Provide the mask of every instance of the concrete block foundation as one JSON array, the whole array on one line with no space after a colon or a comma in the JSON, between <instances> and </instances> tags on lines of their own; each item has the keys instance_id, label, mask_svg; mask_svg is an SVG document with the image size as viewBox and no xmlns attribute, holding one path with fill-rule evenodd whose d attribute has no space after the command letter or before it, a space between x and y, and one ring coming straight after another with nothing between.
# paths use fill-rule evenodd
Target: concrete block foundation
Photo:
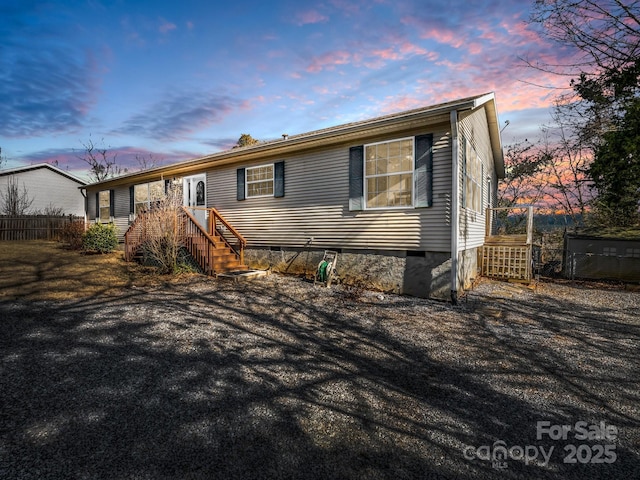
<instances>
[{"instance_id":1,"label":"concrete block foundation","mask_svg":"<svg viewBox=\"0 0 640 480\"><path fill-rule=\"evenodd\" d=\"M341 283L371 289L425 298L450 299L450 283L451 261L449 252L374 251L337 249L338 253L337 273ZM323 256L325 250L309 249L286 249L270 247L271 248L249 248L245 250L245 263L251 268L313 277L317 267Z\"/></svg>"}]
</instances>

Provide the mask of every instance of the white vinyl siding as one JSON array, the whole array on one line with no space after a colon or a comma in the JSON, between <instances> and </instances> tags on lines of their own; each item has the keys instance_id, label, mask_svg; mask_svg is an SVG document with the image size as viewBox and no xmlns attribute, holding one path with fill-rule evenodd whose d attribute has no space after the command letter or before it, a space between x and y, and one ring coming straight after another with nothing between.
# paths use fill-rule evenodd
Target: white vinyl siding
<instances>
[{"instance_id":1,"label":"white vinyl siding","mask_svg":"<svg viewBox=\"0 0 640 480\"><path fill-rule=\"evenodd\" d=\"M32 203L29 209L29 213L44 212L49 209L60 209L66 215L85 216L85 199L81 192L80 188L83 184L44 166L43 166L0 176L0 191L5 192L8 183L12 177L17 180L20 191L25 188ZM90 218L95 218L95 207L90 211Z\"/></svg>"}]
</instances>

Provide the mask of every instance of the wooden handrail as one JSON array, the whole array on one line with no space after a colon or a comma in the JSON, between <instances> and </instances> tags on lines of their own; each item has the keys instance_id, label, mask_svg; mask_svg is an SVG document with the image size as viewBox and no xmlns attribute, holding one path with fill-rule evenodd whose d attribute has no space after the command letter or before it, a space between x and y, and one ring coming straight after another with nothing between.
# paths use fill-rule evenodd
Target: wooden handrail
<instances>
[{"instance_id":1,"label":"wooden handrail","mask_svg":"<svg viewBox=\"0 0 640 480\"><path fill-rule=\"evenodd\" d=\"M233 236L237 238L242 248L246 247L247 242L245 238L231 225L225 219L216 209L212 207L208 210L210 210L210 214L213 213L214 217L220 221L226 228L226 229L230 231ZM215 222L214 225L215 227Z\"/></svg>"},{"instance_id":2,"label":"wooden handrail","mask_svg":"<svg viewBox=\"0 0 640 480\"><path fill-rule=\"evenodd\" d=\"M183 206L184 211L191 221L197 225L199 230L206 234L211 239L216 233L216 220L219 220L222 225L238 240L237 246L232 245L222 233L217 234L220 239L224 242L227 247L239 257L240 264L244 264L244 249L247 243L245 238L232 226L224 218L215 208L195 207L189 207ZM205 210L209 212L208 228L209 232L205 232L202 227L189 210Z\"/></svg>"},{"instance_id":3,"label":"wooden handrail","mask_svg":"<svg viewBox=\"0 0 640 480\"><path fill-rule=\"evenodd\" d=\"M211 243L215 243L215 239L206 231L196 219L187 209L192 207L182 207L184 212L194 225L207 240ZM232 248L230 245L229 246Z\"/></svg>"},{"instance_id":4,"label":"wooden handrail","mask_svg":"<svg viewBox=\"0 0 640 480\"><path fill-rule=\"evenodd\" d=\"M140 212L134 219L125 233L124 237L125 241L125 261L131 261L137 250L143 242L145 223L141 220L145 214Z\"/></svg>"},{"instance_id":5,"label":"wooden handrail","mask_svg":"<svg viewBox=\"0 0 640 480\"><path fill-rule=\"evenodd\" d=\"M214 274L216 267L215 252L220 248L215 245L225 245L229 252L239 257L240 265L244 265L244 248L247 241L214 209L205 209L210 211L209 223L213 225L210 232L202 225L198 221L190 210L195 207L183 207L178 214L181 224L187 234L185 238L185 246L207 274ZM131 261L142 244L147 240L149 235L154 236L159 232L149 232L147 226L148 212L140 212L133 221L125 234L125 261ZM216 231L216 221L220 222L228 231L238 239L238 244L234 246L221 233Z\"/></svg>"}]
</instances>

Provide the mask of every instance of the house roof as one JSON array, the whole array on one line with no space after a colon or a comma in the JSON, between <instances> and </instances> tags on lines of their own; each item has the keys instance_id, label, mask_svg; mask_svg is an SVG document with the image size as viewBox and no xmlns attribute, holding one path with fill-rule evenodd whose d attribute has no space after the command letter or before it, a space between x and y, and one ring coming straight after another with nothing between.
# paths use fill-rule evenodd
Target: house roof
<instances>
[{"instance_id":1,"label":"house roof","mask_svg":"<svg viewBox=\"0 0 640 480\"><path fill-rule=\"evenodd\" d=\"M106 188L136 181L148 181L159 176L171 177L186 174L210 166L231 163L259 158L266 154L279 155L299 150L355 140L364 133L380 133L418 126L426 121L449 121L449 113L453 111L462 111L475 109L484 106L486 110L493 154L498 176L504 178L504 161L498 124L498 117L494 93L488 93L410 110L290 136L284 136L280 139L262 142L254 145L239 147L188 160L124 175L88 185L89 187L98 186Z\"/></svg>"},{"instance_id":2,"label":"house roof","mask_svg":"<svg viewBox=\"0 0 640 480\"><path fill-rule=\"evenodd\" d=\"M10 169L0 170L0 176L12 175L16 174L40 169L44 168L52 171L69 179L78 183L82 186L86 185L86 182L80 179L72 174L57 167L46 163L41 163L32 165L13 168Z\"/></svg>"}]
</instances>

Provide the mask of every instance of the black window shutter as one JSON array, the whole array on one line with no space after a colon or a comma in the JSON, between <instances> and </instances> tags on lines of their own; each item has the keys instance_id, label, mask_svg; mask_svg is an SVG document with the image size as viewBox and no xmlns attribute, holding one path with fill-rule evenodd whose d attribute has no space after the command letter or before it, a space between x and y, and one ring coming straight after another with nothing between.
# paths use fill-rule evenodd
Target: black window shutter
<instances>
[{"instance_id":1,"label":"black window shutter","mask_svg":"<svg viewBox=\"0 0 640 480\"><path fill-rule=\"evenodd\" d=\"M240 168L238 169L237 170L237 200L245 200L245 168Z\"/></svg>"},{"instance_id":2,"label":"black window shutter","mask_svg":"<svg viewBox=\"0 0 640 480\"><path fill-rule=\"evenodd\" d=\"M115 193L113 189L112 188L109 192L110 210L110 217L115 217Z\"/></svg>"},{"instance_id":3,"label":"black window shutter","mask_svg":"<svg viewBox=\"0 0 640 480\"><path fill-rule=\"evenodd\" d=\"M432 135L421 135L415 137L415 208L432 206L433 198L433 156L432 147L433 139Z\"/></svg>"},{"instance_id":4,"label":"black window shutter","mask_svg":"<svg viewBox=\"0 0 640 480\"><path fill-rule=\"evenodd\" d=\"M95 204L96 210L95 209L96 214L96 219L100 219L100 209L99 196L99 192L96 192L95 198L96 206Z\"/></svg>"},{"instance_id":5,"label":"black window shutter","mask_svg":"<svg viewBox=\"0 0 640 480\"><path fill-rule=\"evenodd\" d=\"M164 190L165 195L168 195L171 189L171 180L165 179Z\"/></svg>"},{"instance_id":6,"label":"black window shutter","mask_svg":"<svg viewBox=\"0 0 640 480\"><path fill-rule=\"evenodd\" d=\"M349 211L358 211L364 209L364 181L363 177L364 165L364 146L356 146L349 149Z\"/></svg>"},{"instance_id":7,"label":"black window shutter","mask_svg":"<svg viewBox=\"0 0 640 480\"><path fill-rule=\"evenodd\" d=\"M274 163L274 197L284 197L285 193L284 166L284 161Z\"/></svg>"},{"instance_id":8,"label":"black window shutter","mask_svg":"<svg viewBox=\"0 0 640 480\"><path fill-rule=\"evenodd\" d=\"M130 213L134 213L135 206L134 203L134 186L130 186L129 189L129 211Z\"/></svg>"}]
</instances>

